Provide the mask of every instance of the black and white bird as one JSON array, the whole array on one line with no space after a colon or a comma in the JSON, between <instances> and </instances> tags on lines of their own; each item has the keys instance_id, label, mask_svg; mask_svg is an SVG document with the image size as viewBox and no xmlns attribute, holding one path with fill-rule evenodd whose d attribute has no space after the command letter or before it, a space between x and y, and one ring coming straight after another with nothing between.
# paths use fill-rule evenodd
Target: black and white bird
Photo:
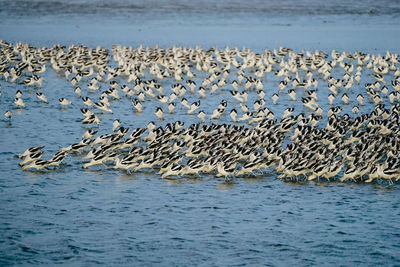
<instances>
[{"instance_id":1,"label":"black and white bird","mask_svg":"<svg viewBox=\"0 0 400 267\"><path fill-rule=\"evenodd\" d=\"M47 103L49 102L45 95L41 92L37 92L36 94L38 99L46 103Z\"/></svg>"},{"instance_id":2,"label":"black and white bird","mask_svg":"<svg viewBox=\"0 0 400 267\"><path fill-rule=\"evenodd\" d=\"M163 111L161 107L158 107L156 110L155 114L160 120L164 120L164 118Z\"/></svg>"},{"instance_id":3,"label":"black and white bird","mask_svg":"<svg viewBox=\"0 0 400 267\"><path fill-rule=\"evenodd\" d=\"M59 102L62 106L66 106L71 105L72 102L68 100L65 98L59 98Z\"/></svg>"},{"instance_id":4,"label":"black and white bird","mask_svg":"<svg viewBox=\"0 0 400 267\"><path fill-rule=\"evenodd\" d=\"M193 113L195 110L199 108L200 104L200 100L197 101L191 104L191 105L189 109L187 112L189 114Z\"/></svg>"},{"instance_id":5,"label":"black and white bird","mask_svg":"<svg viewBox=\"0 0 400 267\"><path fill-rule=\"evenodd\" d=\"M8 110L4 113L4 117L7 119L11 120L12 116L12 112Z\"/></svg>"}]
</instances>

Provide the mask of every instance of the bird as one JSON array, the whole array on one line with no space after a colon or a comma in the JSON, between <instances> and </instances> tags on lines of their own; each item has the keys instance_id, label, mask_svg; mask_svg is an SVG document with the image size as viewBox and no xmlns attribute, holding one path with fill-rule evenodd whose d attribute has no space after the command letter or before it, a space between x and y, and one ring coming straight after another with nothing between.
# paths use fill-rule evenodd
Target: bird
<instances>
[{"instance_id":1,"label":"bird","mask_svg":"<svg viewBox=\"0 0 400 267\"><path fill-rule=\"evenodd\" d=\"M47 103L49 102L45 95L41 92L37 92L36 94L38 99L46 103Z\"/></svg>"},{"instance_id":2,"label":"bird","mask_svg":"<svg viewBox=\"0 0 400 267\"><path fill-rule=\"evenodd\" d=\"M53 155L53 156L48 162L47 166L59 166L61 164L68 154L68 151L60 151Z\"/></svg>"},{"instance_id":3,"label":"bird","mask_svg":"<svg viewBox=\"0 0 400 267\"><path fill-rule=\"evenodd\" d=\"M190 109L190 106L189 106L186 98L182 98L181 100L181 104L188 109Z\"/></svg>"},{"instance_id":4,"label":"bird","mask_svg":"<svg viewBox=\"0 0 400 267\"><path fill-rule=\"evenodd\" d=\"M233 122L236 122L237 118L236 120L237 112L235 109L232 109L230 112L230 116Z\"/></svg>"},{"instance_id":5,"label":"bird","mask_svg":"<svg viewBox=\"0 0 400 267\"><path fill-rule=\"evenodd\" d=\"M100 110L105 111L111 113L113 113L113 111L108 105L103 103L104 102L94 102L95 106Z\"/></svg>"},{"instance_id":6,"label":"bird","mask_svg":"<svg viewBox=\"0 0 400 267\"><path fill-rule=\"evenodd\" d=\"M198 112L197 117L203 122L205 122L205 119L206 115L204 111L202 110Z\"/></svg>"},{"instance_id":7,"label":"bird","mask_svg":"<svg viewBox=\"0 0 400 267\"><path fill-rule=\"evenodd\" d=\"M107 153L100 153L100 154L91 159L91 161L83 165L83 169L84 167L85 169L91 166L102 164L108 160L109 158Z\"/></svg>"},{"instance_id":8,"label":"bird","mask_svg":"<svg viewBox=\"0 0 400 267\"><path fill-rule=\"evenodd\" d=\"M15 98L14 100L14 104L18 107L24 107L25 109L26 105L23 101L22 98Z\"/></svg>"},{"instance_id":9,"label":"bird","mask_svg":"<svg viewBox=\"0 0 400 267\"><path fill-rule=\"evenodd\" d=\"M94 113L90 110L86 108L81 108L80 110L83 116L86 118L94 115Z\"/></svg>"},{"instance_id":10,"label":"bird","mask_svg":"<svg viewBox=\"0 0 400 267\"><path fill-rule=\"evenodd\" d=\"M218 108L217 110L216 108L210 116L210 119L218 118L221 117L225 110L221 108Z\"/></svg>"},{"instance_id":11,"label":"bird","mask_svg":"<svg viewBox=\"0 0 400 267\"><path fill-rule=\"evenodd\" d=\"M89 139L93 137L98 131L99 130L89 129L83 134L82 138L85 139Z\"/></svg>"},{"instance_id":12,"label":"bird","mask_svg":"<svg viewBox=\"0 0 400 267\"><path fill-rule=\"evenodd\" d=\"M354 106L352 109L352 113L356 114L360 113L358 112L360 111L358 106Z\"/></svg>"},{"instance_id":13,"label":"bird","mask_svg":"<svg viewBox=\"0 0 400 267\"><path fill-rule=\"evenodd\" d=\"M121 125L121 121L119 119L115 119L113 122L113 127L112 131L115 132L116 129Z\"/></svg>"},{"instance_id":14,"label":"bird","mask_svg":"<svg viewBox=\"0 0 400 267\"><path fill-rule=\"evenodd\" d=\"M167 103L169 99L168 97L163 95L159 95L158 97L157 95L157 99L161 102L159 103Z\"/></svg>"},{"instance_id":15,"label":"bird","mask_svg":"<svg viewBox=\"0 0 400 267\"><path fill-rule=\"evenodd\" d=\"M160 120L164 120L164 118L163 111L161 107L158 107L156 110L155 114Z\"/></svg>"},{"instance_id":16,"label":"bird","mask_svg":"<svg viewBox=\"0 0 400 267\"><path fill-rule=\"evenodd\" d=\"M194 90L196 87L196 83L192 80L187 80L186 82L188 86L191 90L192 93L196 92Z\"/></svg>"},{"instance_id":17,"label":"bird","mask_svg":"<svg viewBox=\"0 0 400 267\"><path fill-rule=\"evenodd\" d=\"M253 114L251 112L247 112L243 114L242 117L238 118L238 121L244 121L249 120L252 116Z\"/></svg>"},{"instance_id":18,"label":"bird","mask_svg":"<svg viewBox=\"0 0 400 267\"><path fill-rule=\"evenodd\" d=\"M45 146L40 146L36 147L31 147L27 149L22 153L18 155L18 158L21 159L24 157L26 157L30 155L31 154L41 151L44 147Z\"/></svg>"},{"instance_id":19,"label":"bird","mask_svg":"<svg viewBox=\"0 0 400 267\"><path fill-rule=\"evenodd\" d=\"M356 99L359 103L359 104L363 106L364 104L364 98L362 94L358 94Z\"/></svg>"},{"instance_id":20,"label":"bird","mask_svg":"<svg viewBox=\"0 0 400 267\"><path fill-rule=\"evenodd\" d=\"M82 123L87 124L100 124L100 119L94 114L91 115L86 117L82 120Z\"/></svg>"},{"instance_id":21,"label":"bird","mask_svg":"<svg viewBox=\"0 0 400 267\"><path fill-rule=\"evenodd\" d=\"M233 175L234 175L235 169L235 163L225 162L220 161L220 162L217 163L217 172L218 172L216 176L219 177L224 176L228 181L227 177Z\"/></svg>"},{"instance_id":22,"label":"bird","mask_svg":"<svg viewBox=\"0 0 400 267\"><path fill-rule=\"evenodd\" d=\"M237 91L235 91L231 90L230 92L233 98L239 101L240 102L242 102L242 98L240 93Z\"/></svg>"},{"instance_id":23,"label":"bird","mask_svg":"<svg viewBox=\"0 0 400 267\"><path fill-rule=\"evenodd\" d=\"M4 113L4 117L7 119L11 120L12 116L12 112L8 110Z\"/></svg>"},{"instance_id":24,"label":"bird","mask_svg":"<svg viewBox=\"0 0 400 267\"><path fill-rule=\"evenodd\" d=\"M115 164L114 169L119 169L128 170L138 166L138 162L134 159L121 159L117 157L116 159L115 157Z\"/></svg>"},{"instance_id":25,"label":"bird","mask_svg":"<svg viewBox=\"0 0 400 267\"><path fill-rule=\"evenodd\" d=\"M170 114L174 113L174 112L176 105L174 102L172 102L168 104L168 109Z\"/></svg>"},{"instance_id":26,"label":"bird","mask_svg":"<svg viewBox=\"0 0 400 267\"><path fill-rule=\"evenodd\" d=\"M31 153L26 156L19 164L20 166L24 166L23 165L34 161L41 158L43 154L43 152L41 151L36 151L38 152Z\"/></svg>"},{"instance_id":27,"label":"bird","mask_svg":"<svg viewBox=\"0 0 400 267\"><path fill-rule=\"evenodd\" d=\"M328 96L329 104L332 105L333 105L333 101L335 100L335 95L332 93L331 92Z\"/></svg>"},{"instance_id":28,"label":"bird","mask_svg":"<svg viewBox=\"0 0 400 267\"><path fill-rule=\"evenodd\" d=\"M197 101L192 103L188 111L186 112L189 114L193 113L195 110L199 108L200 104L200 100Z\"/></svg>"},{"instance_id":29,"label":"bird","mask_svg":"<svg viewBox=\"0 0 400 267\"><path fill-rule=\"evenodd\" d=\"M141 113L143 111L143 107L141 103L138 99L134 99L133 101L132 99L132 104L136 111L136 112Z\"/></svg>"},{"instance_id":30,"label":"bird","mask_svg":"<svg viewBox=\"0 0 400 267\"><path fill-rule=\"evenodd\" d=\"M292 108L289 108L285 109L284 114L283 113L282 118L285 118L291 116L294 110L293 106Z\"/></svg>"},{"instance_id":31,"label":"bird","mask_svg":"<svg viewBox=\"0 0 400 267\"><path fill-rule=\"evenodd\" d=\"M276 104L279 98L278 93L277 95L276 93L272 95L272 99L274 106Z\"/></svg>"},{"instance_id":32,"label":"bird","mask_svg":"<svg viewBox=\"0 0 400 267\"><path fill-rule=\"evenodd\" d=\"M288 92L289 97L294 101L296 101L296 93L294 89L290 89Z\"/></svg>"},{"instance_id":33,"label":"bird","mask_svg":"<svg viewBox=\"0 0 400 267\"><path fill-rule=\"evenodd\" d=\"M240 103L240 106L243 113L245 113L249 112L249 110L247 106L247 105Z\"/></svg>"},{"instance_id":34,"label":"bird","mask_svg":"<svg viewBox=\"0 0 400 267\"><path fill-rule=\"evenodd\" d=\"M345 105L349 104L349 98L347 94L348 93L344 93L342 96L342 100Z\"/></svg>"},{"instance_id":35,"label":"bird","mask_svg":"<svg viewBox=\"0 0 400 267\"><path fill-rule=\"evenodd\" d=\"M16 98L21 98L22 96L22 92L19 90L18 89L15 95Z\"/></svg>"},{"instance_id":36,"label":"bird","mask_svg":"<svg viewBox=\"0 0 400 267\"><path fill-rule=\"evenodd\" d=\"M161 175L162 179L164 179L169 176L173 176L181 174L182 170L183 170L183 166L181 165L175 164L173 163L171 167L167 167L169 168Z\"/></svg>"},{"instance_id":37,"label":"bird","mask_svg":"<svg viewBox=\"0 0 400 267\"><path fill-rule=\"evenodd\" d=\"M316 107L314 107L319 105L314 101L314 99L310 97L306 97L304 98L303 96L302 101L304 106L310 109L315 110Z\"/></svg>"},{"instance_id":38,"label":"bird","mask_svg":"<svg viewBox=\"0 0 400 267\"><path fill-rule=\"evenodd\" d=\"M96 91L100 89L100 88L96 83L90 82L88 84L88 89L94 91Z\"/></svg>"},{"instance_id":39,"label":"bird","mask_svg":"<svg viewBox=\"0 0 400 267\"><path fill-rule=\"evenodd\" d=\"M29 164L22 166L22 170L32 169L36 169L39 170L44 168L48 166L49 164L49 162L45 160L39 159L37 159Z\"/></svg>"},{"instance_id":40,"label":"bird","mask_svg":"<svg viewBox=\"0 0 400 267\"><path fill-rule=\"evenodd\" d=\"M88 97L82 97L82 99L85 105L90 107L91 106L95 105L94 104L94 102Z\"/></svg>"},{"instance_id":41,"label":"bird","mask_svg":"<svg viewBox=\"0 0 400 267\"><path fill-rule=\"evenodd\" d=\"M59 103L63 106L67 106L71 104L71 103L73 103L65 98L59 98Z\"/></svg>"}]
</instances>

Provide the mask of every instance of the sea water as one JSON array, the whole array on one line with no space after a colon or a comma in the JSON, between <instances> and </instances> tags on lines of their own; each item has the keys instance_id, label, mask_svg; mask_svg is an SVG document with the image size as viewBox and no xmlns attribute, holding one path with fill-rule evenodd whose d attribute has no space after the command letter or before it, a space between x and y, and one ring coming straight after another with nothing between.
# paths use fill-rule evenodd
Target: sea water
<instances>
[{"instance_id":1,"label":"sea water","mask_svg":"<svg viewBox=\"0 0 400 267\"><path fill-rule=\"evenodd\" d=\"M0 265L53 265L58 264L80 266L106 265L167 266L201 265L206 266L279 265L400 265L400 198L398 185L324 182L301 183L280 181L272 168L254 176L234 179L232 184L211 176L196 176L172 181L164 180L153 170L129 174L106 167L82 169L81 156L69 156L59 169L44 172L22 171L15 156L31 146L44 145L47 156L66 146L79 141L86 128L80 121L82 117L79 110L83 105L68 82L48 66L42 91L49 98L50 104L39 103L35 95L35 89L27 90L21 85L1 81L0 109L2 114L9 108L14 114L11 121L2 119L0 129ZM290 1L134 1L0 1L0 38L14 44L20 41L39 46L82 44L94 47L98 45L111 49L114 44L137 47L158 45L165 48L175 45L189 47L247 47L261 53L267 48L271 50L282 45L292 48L295 52L320 50L329 54L331 50L383 54L387 51L399 53L400 9L397 1ZM112 101L114 113L101 115L100 133L111 132L113 119L120 119L127 128L145 127L151 119L161 126L181 119L186 125L198 121L192 116L187 116L184 109L178 107L174 115L167 114L163 123L154 116L157 101L147 101L142 115L135 113L128 98ZM235 105L229 95L222 92L202 100L201 106L209 115L222 99L229 99L228 111ZM297 114L305 109L301 104L290 102L287 96L281 96L277 105L266 104L279 117L286 107L293 105ZM277 78L269 75L265 87L267 101L276 92ZM17 110L12 102L17 89L22 89L27 108ZM58 97L65 97L73 102L69 108L59 108ZM319 93L325 113L328 108L327 94ZM361 85L352 92L351 102L361 90ZM371 104L360 110L366 114L371 111ZM228 115L216 123L231 122ZM249 104L256 100L256 95L250 94ZM198 97L192 96L187 102L195 101ZM343 110L351 114L350 105ZM362 83L373 81L369 76Z\"/></svg>"}]
</instances>

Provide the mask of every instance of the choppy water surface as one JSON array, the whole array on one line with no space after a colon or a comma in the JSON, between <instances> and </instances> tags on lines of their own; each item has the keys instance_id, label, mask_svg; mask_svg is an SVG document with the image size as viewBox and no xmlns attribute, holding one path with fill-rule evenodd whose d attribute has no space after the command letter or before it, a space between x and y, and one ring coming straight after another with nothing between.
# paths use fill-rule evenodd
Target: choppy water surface
<instances>
[{"instance_id":1,"label":"choppy water surface","mask_svg":"<svg viewBox=\"0 0 400 267\"><path fill-rule=\"evenodd\" d=\"M209 176L163 180L151 170L130 174L102 167L83 170L80 157L69 157L59 169L46 172L22 171L15 156L31 146L44 145L47 154L55 153L59 148L79 141L86 128L81 124L80 101L64 78L51 70L47 70L43 90L49 99L49 105L38 103L34 90L23 91L27 108L19 110L14 108L13 100L16 90L25 87L1 81L0 111L11 109L14 114L11 123L1 118L0 134L0 265L119 265L245 265L400 265L400 198L398 185L324 182L308 183L285 182L277 178L273 169L257 176L240 178L231 183ZM327 53L333 49L384 54L387 49L399 53L398 25L394 20L400 11L395 1L349 4L339 1L324 3L305 1L298 5L285 1L230 2L221 1L183 2L165 1L161 4L147 1L137 2L120 1L110 5L106 2L62 1L45 4L38 1L0 1L5 24L0 25L1 38L11 42L23 41L38 46L79 43L110 48L112 44L170 46L177 44L189 47L198 44L206 49L212 46L245 45L259 52L285 45L297 51L318 49ZM129 99L122 99L120 105L113 103L114 113L101 115L100 133L110 132L113 120L119 118L128 128L145 127L148 121L155 120L160 126L178 118L188 124L195 120L180 109L173 115L166 114L165 122L159 122L153 113L157 103L149 101L142 115L134 114ZM294 105L296 113L304 111L301 104L294 104L282 96L277 106L268 106L278 117L289 104ZM209 114L226 95L221 92L201 103ZM59 109L58 97L65 97L73 101L71 108ZM326 97L320 100L323 107L329 107ZM269 85L277 84L278 79L264 81ZM352 99L360 92L361 88L354 88ZM366 105L361 112L371 112L371 106ZM266 99L270 100L273 91L267 91ZM254 102L256 95L250 95L249 103ZM350 113L351 105L344 108L344 112ZM373 81L369 75L362 83ZM228 115L218 122L230 121ZM327 24L326 29L314 22Z\"/></svg>"}]
</instances>

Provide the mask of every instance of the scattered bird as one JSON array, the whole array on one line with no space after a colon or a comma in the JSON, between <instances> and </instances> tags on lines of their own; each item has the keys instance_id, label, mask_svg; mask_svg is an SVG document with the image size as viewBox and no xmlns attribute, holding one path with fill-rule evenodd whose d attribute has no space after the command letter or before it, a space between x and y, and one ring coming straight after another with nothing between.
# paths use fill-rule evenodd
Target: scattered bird
<instances>
[{"instance_id":1,"label":"scattered bird","mask_svg":"<svg viewBox=\"0 0 400 267\"><path fill-rule=\"evenodd\" d=\"M38 99L46 103L50 103L49 102L45 95L41 92L37 92L36 94Z\"/></svg>"},{"instance_id":2,"label":"scattered bird","mask_svg":"<svg viewBox=\"0 0 400 267\"><path fill-rule=\"evenodd\" d=\"M276 94L273 94L272 99L274 105L276 105L279 98L278 94L274 93Z\"/></svg>"},{"instance_id":3,"label":"scattered bird","mask_svg":"<svg viewBox=\"0 0 400 267\"><path fill-rule=\"evenodd\" d=\"M15 98L14 100L14 104L18 107L23 107L25 108L26 106L22 99L23 98Z\"/></svg>"},{"instance_id":4,"label":"scattered bird","mask_svg":"<svg viewBox=\"0 0 400 267\"><path fill-rule=\"evenodd\" d=\"M10 120L12 117L12 112L8 110L4 113L4 116L5 118Z\"/></svg>"},{"instance_id":5,"label":"scattered bird","mask_svg":"<svg viewBox=\"0 0 400 267\"><path fill-rule=\"evenodd\" d=\"M67 106L71 104L71 103L73 103L65 98L59 98L59 103L63 106Z\"/></svg>"},{"instance_id":6,"label":"scattered bird","mask_svg":"<svg viewBox=\"0 0 400 267\"><path fill-rule=\"evenodd\" d=\"M230 113L230 116L233 122L236 122L237 118L236 120L237 112L235 109L232 109Z\"/></svg>"},{"instance_id":7,"label":"scattered bird","mask_svg":"<svg viewBox=\"0 0 400 267\"><path fill-rule=\"evenodd\" d=\"M160 120L164 120L164 117L162 108L158 107L156 110L155 114Z\"/></svg>"}]
</instances>

